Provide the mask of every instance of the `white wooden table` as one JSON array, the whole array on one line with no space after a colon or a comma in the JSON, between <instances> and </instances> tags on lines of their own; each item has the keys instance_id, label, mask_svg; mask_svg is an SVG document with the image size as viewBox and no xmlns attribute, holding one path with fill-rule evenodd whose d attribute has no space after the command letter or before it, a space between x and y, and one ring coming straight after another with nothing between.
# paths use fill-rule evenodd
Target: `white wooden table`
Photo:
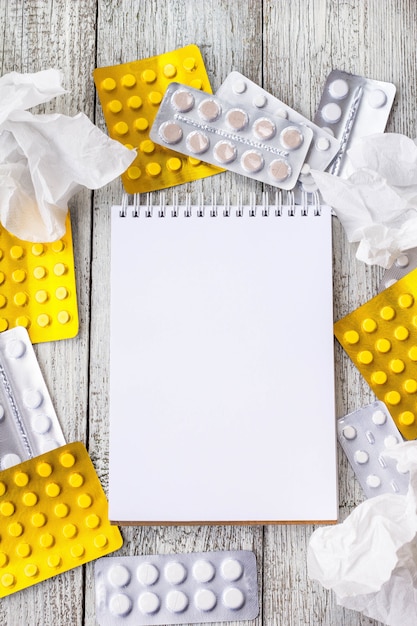
<instances>
[{"instance_id":1,"label":"white wooden table","mask_svg":"<svg viewBox=\"0 0 417 626\"><path fill-rule=\"evenodd\" d=\"M0 74L12 71L31 72L50 67L61 68L69 94L55 100L40 110L73 115L82 110L102 129L106 129L92 79L93 68L144 58L195 42L201 48L214 91L233 68L240 71L312 119L327 75L333 67L395 83L398 91L388 130L415 136L417 76L416 52L417 30L417 4L412 0L0 0ZM80 330L76 339L36 345L36 351L67 440L85 441L105 489L107 485L108 453L109 205L120 202L122 188L119 179L98 192L81 191L71 202L80 321ZM283 626L355 626L378 623L336 606L334 596L307 578L306 551L313 526L124 527L123 555L225 549L254 549L258 559L261 612L256 624ZM93 567L90 563L0 601L0 625L9 626L74 626L95 624ZM335 320L375 295L382 272L358 263L339 223L334 218L334 310ZM336 408L338 417L373 400L373 394L338 345L336 348ZM260 200L262 185L229 172L178 188L179 193L230 194L232 198L240 191L246 198L253 191ZM340 520L344 518L364 497L342 452L339 456L340 494ZM279 498L279 493L271 492L271 498Z\"/></svg>"}]
</instances>

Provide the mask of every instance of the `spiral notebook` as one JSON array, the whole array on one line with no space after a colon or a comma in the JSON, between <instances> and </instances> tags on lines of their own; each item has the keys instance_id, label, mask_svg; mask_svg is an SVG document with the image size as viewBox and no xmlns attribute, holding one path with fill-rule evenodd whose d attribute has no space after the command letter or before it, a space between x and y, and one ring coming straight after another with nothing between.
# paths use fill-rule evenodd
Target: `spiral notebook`
<instances>
[{"instance_id":1,"label":"spiral notebook","mask_svg":"<svg viewBox=\"0 0 417 626\"><path fill-rule=\"evenodd\" d=\"M169 206L162 203L156 206L114 206L111 210L110 442L109 477L109 519L120 524L230 523L258 523L336 521L338 511L334 393L331 213L328 206L230 205Z\"/></svg>"}]
</instances>

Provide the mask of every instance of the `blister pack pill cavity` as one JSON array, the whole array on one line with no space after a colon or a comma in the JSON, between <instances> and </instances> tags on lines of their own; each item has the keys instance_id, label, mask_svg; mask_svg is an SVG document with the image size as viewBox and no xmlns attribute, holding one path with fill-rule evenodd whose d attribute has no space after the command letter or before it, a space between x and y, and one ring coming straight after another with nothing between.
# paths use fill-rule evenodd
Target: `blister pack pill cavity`
<instances>
[{"instance_id":1,"label":"blister pack pill cavity","mask_svg":"<svg viewBox=\"0 0 417 626\"><path fill-rule=\"evenodd\" d=\"M369 498L385 493L391 493L405 495L409 485L409 472L404 472L394 459L383 454L403 440L388 410L383 402L376 401L341 418L337 422L338 435L339 441L346 455L365 494Z\"/></svg>"},{"instance_id":2,"label":"blister pack pill cavity","mask_svg":"<svg viewBox=\"0 0 417 626\"><path fill-rule=\"evenodd\" d=\"M408 273L417 268L417 248L411 248L411 249L404 251L396 260L391 267L385 271L379 287L379 291L382 291L392 285L400 279L407 275Z\"/></svg>"},{"instance_id":3,"label":"blister pack pill cavity","mask_svg":"<svg viewBox=\"0 0 417 626\"><path fill-rule=\"evenodd\" d=\"M245 107L231 105L215 96L208 96L202 92L177 83L172 83L167 89L150 133L151 139L156 143L173 148L190 156L202 158L208 162L260 181L285 189L293 189L310 146L313 134L312 130L304 126L294 124L283 118L271 118L257 108L250 105Z\"/></svg>"},{"instance_id":4,"label":"blister pack pill cavity","mask_svg":"<svg viewBox=\"0 0 417 626\"><path fill-rule=\"evenodd\" d=\"M283 118L292 123L307 126L313 130L313 138L308 151L303 169L306 174L309 169L324 170L330 163L340 147L340 141L325 130L314 124L305 117L237 71L233 71L228 76L217 91L216 96L231 104L244 106L248 102L271 118Z\"/></svg>"},{"instance_id":5,"label":"blister pack pill cavity","mask_svg":"<svg viewBox=\"0 0 417 626\"><path fill-rule=\"evenodd\" d=\"M385 129L395 96L396 89L394 84L351 74L340 70L332 70L325 83L318 109L314 119L315 124L331 132L341 143L339 151L329 168L330 173L344 177L348 176L351 172L346 154L352 140L378 133L382 133Z\"/></svg>"},{"instance_id":6,"label":"blister pack pill cavity","mask_svg":"<svg viewBox=\"0 0 417 626\"><path fill-rule=\"evenodd\" d=\"M78 334L78 312L70 215L66 221L66 232L61 239L50 243L37 243L27 242L19 239L0 226L0 333L19 325L27 329L32 343L36 343L71 338Z\"/></svg>"},{"instance_id":7,"label":"blister pack pill cavity","mask_svg":"<svg viewBox=\"0 0 417 626\"><path fill-rule=\"evenodd\" d=\"M119 65L95 69L93 73L97 91L110 137L119 141L130 148L137 148L137 157L122 176L122 181L126 191L133 194L157 190L213 175L224 170L202 162L198 156L190 158L155 144L149 137L149 132L167 87L173 80L178 81L208 93L212 92L201 53L198 47L192 44L182 48L153 57Z\"/></svg>"},{"instance_id":8,"label":"blister pack pill cavity","mask_svg":"<svg viewBox=\"0 0 417 626\"><path fill-rule=\"evenodd\" d=\"M108 521L108 505L105 495L86 449L82 443L76 442L64 446L0 472L0 597L6 596L116 550L122 546L122 538L119 529Z\"/></svg>"},{"instance_id":9,"label":"blister pack pill cavity","mask_svg":"<svg viewBox=\"0 0 417 626\"><path fill-rule=\"evenodd\" d=\"M0 333L0 469L3 470L55 448L62 446L66 443L34 351L27 332L22 326Z\"/></svg>"},{"instance_id":10,"label":"blister pack pill cavity","mask_svg":"<svg viewBox=\"0 0 417 626\"><path fill-rule=\"evenodd\" d=\"M255 553L248 551L220 551L169 555L114 557L99 559L95 564L96 610L97 619L100 626L133 626L217 622L254 619L259 612Z\"/></svg>"},{"instance_id":11,"label":"blister pack pill cavity","mask_svg":"<svg viewBox=\"0 0 417 626\"><path fill-rule=\"evenodd\" d=\"M414 270L360 307L334 324L335 335L352 360L374 391L377 398L385 403L399 430L405 439L417 439L417 270Z\"/></svg>"}]
</instances>

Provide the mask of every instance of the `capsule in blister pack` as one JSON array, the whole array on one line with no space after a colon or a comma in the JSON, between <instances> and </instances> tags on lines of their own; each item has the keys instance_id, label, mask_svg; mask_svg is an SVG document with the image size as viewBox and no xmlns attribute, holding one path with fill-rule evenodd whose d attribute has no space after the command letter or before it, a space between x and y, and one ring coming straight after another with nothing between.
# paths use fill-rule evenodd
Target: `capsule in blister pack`
<instances>
[{"instance_id":1,"label":"capsule in blister pack","mask_svg":"<svg viewBox=\"0 0 417 626\"><path fill-rule=\"evenodd\" d=\"M339 441L348 458L358 480L368 498L385 493L395 493L404 495L407 491L409 483L409 472L403 473L395 460L383 454L388 450L403 440L393 420L384 403L376 401L339 419L337 423Z\"/></svg>"},{"instance_id":2,"label":"capsule in blister pack","mask_svg":"<svg viewBox=\"0 0 417 626\"><path fill-rule=\"evenodd\" d=\"M382 133L385 129L395 95L396 89L394 84L367 78L334 69L329 75L326 81L317 112L314 119L314 123L330 132L341 141L341 146L329 169L332 174L346 176L350 174L348 163L346 158L346 152L352 140L376 133Z\"/></svg>"},{"instance_id":3,"label":"capsule in blister pack","mask_svg":"<svg viewBox=\"0 0 417 626\"><path fill-rule=\"evenodd\" d=\"M379 291L382 291L392 285L411 271L417 268L417 248L412 248L405 251L399 256L391 267L385 271L379 287Z\"/></svg>"},{"instance_id":4,"label":"capsule in blister pack","mask_svg":"<svg viewBox=\"0 0 417 626\"><path fill-rule=\"evenodd\" d=\"M281 118L273 118L261 110L248 104L239 106L231 105L215 96L208 95L178 83L172 83L167 90L150 133L151 139L159 144L249 177L285 189L292 189L296 183L314 134L311 129Z\"/></svg>"},{"instance_id":5,"label":"capsule in blister pack","mask_svg":"<svg viewBox=\"0 0 417 626\"><path fill-rule=\"evenodd\" d=\"M99 559L95 565L96 606L98 623L102 626L135 626L216 622L254 619L259 614L256 563L255 555L249 551L220 551L214 552L143 556L111 557Z\"/></svg>"},{"instance_id":6,"label":"capsule in blister pack","mask_svg":"<svg viewBox=\"0 0 417 626\"><path fill-rule=\"evenodd\" d=\"M336 154L340 146L340 141L325 130L316 125L283 102L269 93L237 71L233 71L227 77L216 93L216 96L227 102L238 106L248 102L253 106L272 118L283 118L292 123L307 126L313 130L313 139L305 160L310 169L324 170Z\"/></svg>"},{"instance_id":7,"label":"capsule in blister pack","mask_svg":"<svg viewBox=\"0 0 417 626\"><path fill-rule=\"evenodd\" d=\"M0 334L0 438L1 442L0 453L0 469L4 470L23 461L65 444L64 437L27 331L22 327L18 327Z\"/></svg>"}]
</instances>

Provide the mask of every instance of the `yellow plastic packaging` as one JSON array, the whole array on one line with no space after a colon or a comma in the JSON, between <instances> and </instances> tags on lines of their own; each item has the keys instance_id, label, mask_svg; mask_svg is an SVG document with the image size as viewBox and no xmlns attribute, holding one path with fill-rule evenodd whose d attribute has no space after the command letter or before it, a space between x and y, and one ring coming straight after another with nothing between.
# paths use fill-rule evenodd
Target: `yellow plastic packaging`
<instances>
[{"instance_id":1,"label":"yellow plastic packaging","mask_svg":"<svg viewBox=\"0 0 417 626\"><path fill-rule=\"evenodd\" d=\"M0 597L6 596L68 570L114 551L121 547L123 542L119 529L108 522L108 505L105 495L87 451L82 443L74 442L0 472Z\"/></svg>"},{"instance_id":2,"label":"yellow plastic packaging","mask_svg":"<svg viewBox=\"0 0 417 626\"><path fill-rule=\"evenodd\" d=\"M26 328L33 343L64 339L74 337L78 331L78 313L72 239L71 222L68 214L65 234L60 240L50 243L33 243L20 240L0 226L0 333L19 325Z\"/></svg>"},{"instance_id":3,"label":"yellow plastic packaging","mask_svg":"<svg viewBox=\"0 0 417 626\"><path fill-rule=\"evenodd\" d=\"M403 437L409 439L417 439L417 269L416 269L351 313L334 324L335 335L345 350L374 391L376 396L385 403Z\"/></svg>"},{"instance_id":4,"label":"yellow plastic packaging","mask_svg":"<svg viewBox=\"0 0 417 626\"><path fill-rule=\"evenodd\" d=\"M130 148L137 148L137 157L121 178L126 192L133 194L157 190L213 175L224 170L203 162L198 159L191 158L155 144L150 140L149 133L166 89L171 82L176 81L210 93L212 92L200 50L196 45L189 45L180 49L149 58L119 65L94 69L93 73L104 116L110 137L119 141Z\"/></svg>"}]
</instances>

